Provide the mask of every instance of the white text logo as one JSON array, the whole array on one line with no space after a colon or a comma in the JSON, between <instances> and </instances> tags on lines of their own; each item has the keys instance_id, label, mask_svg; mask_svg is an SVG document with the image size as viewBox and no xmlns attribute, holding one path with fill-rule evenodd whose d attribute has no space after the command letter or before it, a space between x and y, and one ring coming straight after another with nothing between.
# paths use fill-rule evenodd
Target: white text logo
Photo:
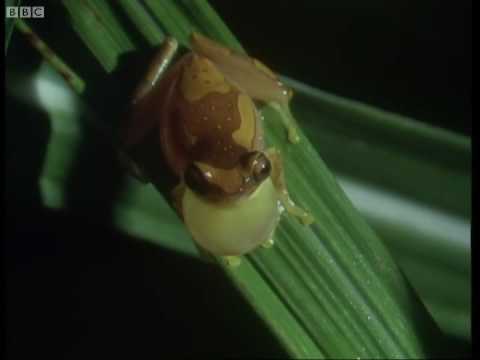
<instances>
[{"instance_id":1,"label":"white text logo","mask_svg":"<svg viewBox=\"0 0 480 360\"><path fill-rule=\"evenodd\" d=\"M28 6L24 6L22 7L6 7L6 17L9 18L44 18L44 7L42 6L32 7Z\"/></svg>"}]
</instances>

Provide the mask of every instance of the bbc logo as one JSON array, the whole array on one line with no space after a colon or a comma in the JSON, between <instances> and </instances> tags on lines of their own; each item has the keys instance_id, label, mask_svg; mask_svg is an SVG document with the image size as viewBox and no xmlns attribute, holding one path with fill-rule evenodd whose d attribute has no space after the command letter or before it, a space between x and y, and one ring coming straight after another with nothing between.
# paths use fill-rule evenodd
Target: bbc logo
<instances>
[{"instance_id":1,"label":"bbc logo","mask_svg":"<svg viewBox=\"0 0 480 360\"><path fill-rule=\"evenodd\" d=\"M44 18L44 7L42 6L33 7L27 6L23 6L21 7L6 7L6 17L9 18Z\"/></svg>"}]
</instances>

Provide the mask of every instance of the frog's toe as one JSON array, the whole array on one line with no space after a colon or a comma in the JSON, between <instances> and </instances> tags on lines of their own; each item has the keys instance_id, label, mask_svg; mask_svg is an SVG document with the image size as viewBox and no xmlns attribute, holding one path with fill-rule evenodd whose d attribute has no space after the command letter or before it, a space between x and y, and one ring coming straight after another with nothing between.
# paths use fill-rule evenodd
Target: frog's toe
<instances>
[{"instance_id":1,"label":"frog's toe","mask_svg":"<svg viewBox=\"0 0 480 360\"><path fill-rule=\"evenodd\" d=\"M300 141L300 137L295 127L294 126L290 126L288 129L288 137L289 141L293 144L298 144Z\"/></svg>"},{"instance_id":2,"label":"frog's toe","mask_svg":"<svg viewBox=\"0 0 480 360\"><path fill-rule=\"evenodd\" d=\"M241 258L238 256L222 256L223 261L225 262L227 266L233 268L238 267L241 263Z\"/></svg>"},{"instance_id":3,"label":"frog's toe","mask_svg":"<svg viewBox=\"0 0 480 360\"><path fill-rule=\"evenodd\" d=\"M264 248L270 248L274 245L274 241L273 238L271 238L267 240L260 245Z\"/></svg>"}]
</instances>

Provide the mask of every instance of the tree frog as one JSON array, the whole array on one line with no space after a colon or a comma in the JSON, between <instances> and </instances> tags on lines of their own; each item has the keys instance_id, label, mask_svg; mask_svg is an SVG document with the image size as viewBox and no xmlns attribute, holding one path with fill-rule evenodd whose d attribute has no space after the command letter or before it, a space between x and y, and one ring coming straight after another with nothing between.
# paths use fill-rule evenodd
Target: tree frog
<instances>
[{"instance_id":1,"label":"tree frog","mask_svg":"<svg viewBox=\"0 0 480 360\"><path fill-rule=\"evenodd\" d=\"M158 169L157 160L162 155L170 171L178 178L178 184L173 190L173 203L198 246L213 255L223 257L229 264L238 264L239 256L250 252L261 245L267 247L273 244L272 237L283 210L297 217L305 224L313 222L313 216L294 204L289 196L285 182L280 152L274 148L265 149L262 117L255 103L266 103L278 109L288 130L288 139L293 143L300 141L288 106L292 93L271 70L257 60L228 49L200 34L194 32L191 37L191 51L170 65L178 46L177 41L171 37L167 39L155 57L144 78L137 87L132 100L131 114L122 132L121 141L124 154L129 160L131 172L139 178L155 182L155 174L162 174L167 169ZM133 159L131 149L149 141L150 168L144 158Z\"/></svg>"}]
</instances>

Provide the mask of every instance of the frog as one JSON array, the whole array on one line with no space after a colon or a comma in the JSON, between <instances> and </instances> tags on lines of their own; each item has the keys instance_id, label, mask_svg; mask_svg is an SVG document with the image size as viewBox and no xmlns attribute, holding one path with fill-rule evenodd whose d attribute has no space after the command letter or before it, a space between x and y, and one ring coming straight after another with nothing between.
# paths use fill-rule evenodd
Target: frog
<instances>
[{"instance_id":1,"label":"frog","mask_svg":"<svg viewBox=\"0 0 480 360\"><path fill-rule=\"evenodd\" d=\"M262 115L258 105L268 105L280 112L289 143L296 144L300 141L295 120L289 106L293 93L267 65L254 58L226 47L195 31L190 37L190 51L173 61L178 50L178 41L172 37L167 38L154 57L144 77L137 86L132 97L130 115L121 133L122 159L128 164L129 172L143 182L154 182L153 172L138 159L133 159L129 150L150 139L154 140L148 151L156 168L156 157L162 156L169 172L175 176L177 183L171 193L174 206L200 250L223 259L231 266L238 266L241 256L249 253L261 246L267 248L273 245L273 235L284 211L308 225L315 221L310 213L297 205L291 198L286 185L282 156L279 150L273 147L266 148Z\"/></svg>"}]
</instances>

